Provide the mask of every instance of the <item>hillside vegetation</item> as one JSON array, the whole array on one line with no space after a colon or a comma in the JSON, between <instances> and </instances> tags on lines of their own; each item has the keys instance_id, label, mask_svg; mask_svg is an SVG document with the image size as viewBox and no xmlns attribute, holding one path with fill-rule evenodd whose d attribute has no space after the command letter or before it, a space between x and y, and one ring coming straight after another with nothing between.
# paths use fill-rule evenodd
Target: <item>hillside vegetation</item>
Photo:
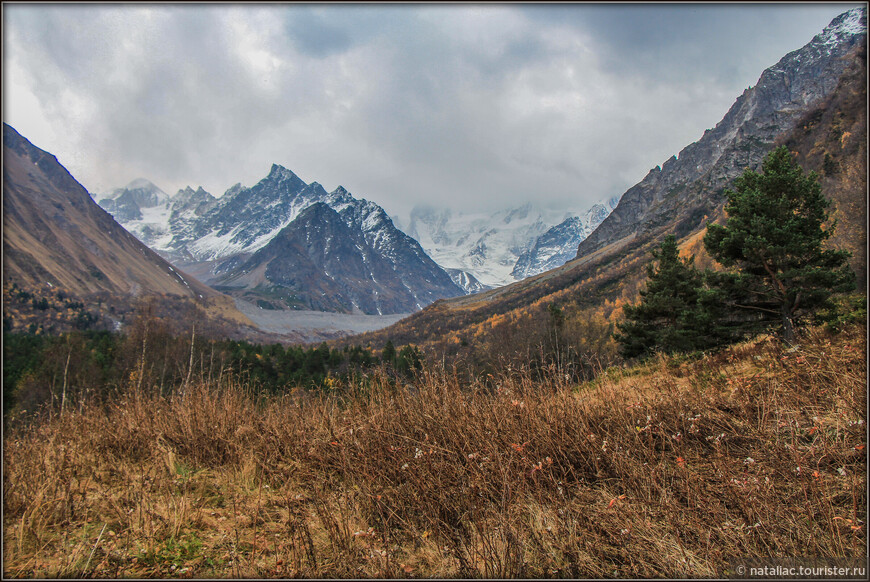
<instances>
[{"instance_id":1,"label":"hillside vegetation","mask_svg":"<svg viewBox=\"0 0 870 582\"><path fill-rule=\"evenodd\" d=\"M702 358L658 357L631 368L609 367L592 382L578 383L556 366L541 380L533 382L528 370L504 367L499 374L467 382L449 368L431 367L404 381L376 369L328 392L263 395L231 373L194 376L163 395L132 377L112 398L88 400L33 425L10 419L4 438L4 577L715 577L725 575L731 559L748 556L863 557L866 545L866 327L853 325L837 335L823 329L805 330L793 348L766 336Z\"/></svg>"}]
</instances>

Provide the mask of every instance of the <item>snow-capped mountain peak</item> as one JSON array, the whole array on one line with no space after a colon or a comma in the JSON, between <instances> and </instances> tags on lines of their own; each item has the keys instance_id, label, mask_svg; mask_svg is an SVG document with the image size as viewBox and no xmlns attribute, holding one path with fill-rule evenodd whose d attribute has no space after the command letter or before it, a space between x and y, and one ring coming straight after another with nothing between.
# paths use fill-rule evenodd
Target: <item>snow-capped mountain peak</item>
<instances>
[{"instance_id":1,"label":"snow-capped mountain peak","mask_svg":"<svg viewBox=\"0 0 870 582\"><path fill-rule=\"evenodd\" d=\"M195 271L203 281L236 290L241 294L264 292L285 307L330 308L351 308L376 313L411 312L439 298L462 294L461 288L455 285L448 274L429 257L417 242L397 229L382 207L365 199L356 199L342 186L329 193L317 181L307 184L289 169L273 163L267 176L250 188L236 185L219 198L189 187L178 192L159 219L145 225L144 212L120 221L138 237L167 258ZM355 265L354 277L364 279L329 284L330 276L342 271L334 261L342 261L323 249L344 249L346 263ZM334 300L324 301L316 296L315 288L334 295ZM341 233L350 236L355 243L328 239ZM288 270L304 269L309 275L287 274ZM354 245L362 255L352 257L348 254ZM363 297L367 293L375 293L375 299ZM345 227L336 226L335 220L343 221ZM365 265L369 265L372 271L365 275ZM102 200L111 208L113 200ZM317 274L322 267L326 275ZM259 274L252 273L255 264Z\"/></svg>"},{"instance_id":2,"label":"snow-capped mountain peak","mask_svg":"<svg viewBox=\"0 0 870 582\"><path fill-rule=\"evenodd\" d=\"M571 248L575 254L578 237L587 236L617 203L613 200L582 213L574 212L568 209L546 209L532 202L487 213L463 213L431 206L417 206L411 211L407 221L401 221L407 234L417 239L429 255L440 265L449 271L456 282L471 292L487 287L504 285L545 270L542 266L560 260L564 250ZM542 255L543 249L537 240L558 226L562 226L550 235L550 247L559 233L568 238L554 251ZM468 281L473 281L474 289L468 286ZM517 263L523 257L522 266Z\"/></svg>"},{"instance_id":3,"label":"snow-capped mountain peak","mask_svg":"<svg viewBox=\"0 0 870 582\"><path fill-rule=\"evenodd\" d=\"M862 7L856 7L838 16L818 35L812 41L823 45L834 46L842 43L843 39L852 36L867 32L866 9Z\"/></svg>"},{"instance_id":4,"label":"snow-capped mountain peak","mask_svg":"<svg viewBox=\"0 0 870 582\"><path fill-rule=\"evenodd\" d=\"M605 203L598 203L594 205L581 215L568 217L562 222L554 226L538 237L530 248L519 256L511 275L518 280L547 271L562 265L576 257L577 246L608 216L618 203L618 198L612 198Z\"/></svg>"}]
</instances>

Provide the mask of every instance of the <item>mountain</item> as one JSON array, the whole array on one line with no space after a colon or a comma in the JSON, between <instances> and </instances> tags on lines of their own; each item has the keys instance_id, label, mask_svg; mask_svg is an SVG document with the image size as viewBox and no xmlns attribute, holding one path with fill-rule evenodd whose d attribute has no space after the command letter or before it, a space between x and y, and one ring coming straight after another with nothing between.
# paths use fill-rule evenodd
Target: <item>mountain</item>
<instances>
[{"instance_id":1,"label":"mountain","mask_svg":"<svg viewBox=\"0 0 870 582\"><path fill-rule=\"evenodd\" d=\"M50 153L36 147L9 125L3 124L3 192L4 200L3 233L4 255L3 264L4 294L8 286L79 298L100 297L99 304L110 302L120 318L140 297L157 296L172 301L192 301L207 309L220 310L238 322L251 323L233 308L230 300L171 265L129 233L92 200L91 196ZM117 208L129 208L144 201L160 203L160 192L144 183L138 183L113 199L122 201Z\"/></svg>"},{"instance_id":2,"label":"mountain","mask_svg":"<svg viewBox=\"0 0 870 582\"><path fill-rule=\"evenodd\" d=\"M170 197L153 183L142 177L133 181L123 188L118 188L99 198L98 204L109 213L129 231L147 245L151 246L159 239L166 234L165 224L170 208Z\"/></svg>"},{"instance_id":3,"label":"mountain","mask_svg":"<svg viewBox=\"0 0 870 582\"><path fill-rule=\"evenodd\" d=\"M168 206L169 196L148 180L140 178L132 182L123 188L115 189L101 200L99 204L112 213L122 216L126 221L143 219L142 209L164 206Z\"/></svg>"},{"instance_id":4,"label":"mountain","mask_svg":"<svg viewBox=\"0 0 870 582\"><path fill-rule=\"evenodd\" d=\"M519 256L511 274L514 279L518 280L547 271L562 265L576 257L578 244L586 239L610 213L617 204L619 199L613 199L607 204L596 204L581 216L571 216L536 238L533 245Z\"/></svg>"},{"instance_id":5,"label":"mountain","mask_svg":"<svg viewBox=\"0 0 870 582\"><path fill-rule=\"evenodd\" d=\"M791 54L763 73L757 85L743 94L714 130L708 130L699 142L692 144L625 193L615 209L587 239L580 243L577 257L559 267L506 286L473 295L441 301L385 329L347 338L343 342L382 345L389 339L396 345L414 343L447 360L473 362L489 370L503 367L514 356L550 349L563 358L566 345L576 357L575 366L606 366L608 354L615 355L611 332L624 304L634 302L645 280L651 253L667 233L677 234L682 254L695 254L698 266L713 266L702 244L707 222L723 218L723 190L748 167L758 171L762 157L776 145L786 144L804 168L819 172L823 194L832 201L832 217L839 222L831 243L854 252L852 264L859 276L859 287L866 289L867 157L866 88L866 9L855 9L838 17L805 47Z\"/></svg>"},{"instance_id":6,"label":"mountain","mask_svg":"<svg viewBox=\"0 0 870 582\"><path fill-rule=\"evenodd\" d=\"M361 229L350 226L340 214L323 202L318 202L304 209L300 215L248 259L229 272L216 279L213 284L227 291L238 289L253 290L252 297L272 297L289 305L301 305L308 309L319 311L356 312L384 314L401 312L411 305L421 308L419 300L395 273L395 266L383 253L379 253L370 245ZM257 302L268 309L276 306L261 299Z\"/></svg>"},{"instance_id":7,"label":"mountain","mask_svg":"<svg viewBox=\"0 0 870 582\"><path fill-rule=\"evenodd\" d=\"M450 268L445 268L445 270L457 286L463 289L466 294L473 294L493 287L484 284L477 280L475 276L466 270Z\"/></svg>"},{"instance_id":8,"label":"mountain","mask_svg":"<svg viewBox=\"0 0 870 582\"><path fill-rule=\"evenodd\" d=\"M722 193L725 186L748 167L755 167L771 148L776 137L794 129L800 117L832 93L849 62L848 54L866 40L866 8L855 8L839 16L802 48L788 54L762 73L756 85L744 91L720 122L700 139L649 172L641 182L624 193L618 205L596 230L579 244L576 257L582 257L609 246L627 242L634 237L672 227L681 236L704 225L724 200Z\"/></svg>"},{"instance_id":9,"label":"mountain","mask_svg":"<svg viewBox=\"0 0 870 582\"><path fill-rule=\"evenodd\" d=\"M408 235L419 241L421 245L436 262L453 274L454 280L469 292L505 285L522 278L524 270L530 272L534 270L533 266L517 268L517 260L527 254L526 263L539 261L537 254L531 254L538 238L573 215L570 211L545 209L530 203L517 207L490 212L465 213L425 206L413 208L403 229ZM552 232L551 238L557 236L558 232Z\"/></svg>"},{"instance_id":10,"label":"mountain","mask_svg":"<svg viewBox=\"0 0 870 582\"><path fill-rule=\"evenodd\" d=\"M78 293L105 291L118 294L171 293L183 296L214 295L213 291L191 279L187 279L115 222L110 215L94 203L88 193L52 155L34 146L11 127L4 123L4 276L23 282L38 284L50 283Z\"/></svg>"},{"instance_id":11,"label":"mountain","mask_svg":"<svg viewBox=\"0 0 870 582\"><path fill-rule=\"evenodd\" d=\"M193 228L203 215L218 205L217 199L201 187L194 191L190 186L178 191L171 201L168 216L161 216L162 224L166 224L169 228L162 228L163 233L169 232L171 238L175 232L184 232ZM155 245L159 246L159 243L155 241Z\"/></svg>"},{"instance_id":12,"label":"mountain","mask_svg":"<svg viewBox=\"0 0 870 582\"><path fill-rule=\"evenodd\" d=\"M380 314L410 313L438 299L464 293L414 240L397 229L381 207L365 199L357 199L341 186L329 193L316 181L308 185L289 169L274 164L266 177L250 188L236 184L218 199L201 190L184 189L151 213L160 220L146 225L145 219L128 221L127 226L162 255L188 270L204 282L233 295L272 309L307 309ZM333 260L344 262L353 281L344 286L334 283L342 271ZM333 259L313 250L317 246L345 252ZM339 229L324 207L331 209L347 229ZM326 238L344 235L353 247ZM276 256L276 249L297 249L286 256ZM308 248L304 253L298 245L303 238ZM321 205L311 212L305 212L315 205Z\"/></svg>"}]
</instances>

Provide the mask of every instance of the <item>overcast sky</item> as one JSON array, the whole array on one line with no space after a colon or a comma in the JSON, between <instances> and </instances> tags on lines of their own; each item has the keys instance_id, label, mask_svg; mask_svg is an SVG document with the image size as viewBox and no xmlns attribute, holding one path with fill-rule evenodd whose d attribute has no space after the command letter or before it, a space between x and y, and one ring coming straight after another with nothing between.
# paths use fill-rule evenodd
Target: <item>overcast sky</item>
<instances>
[{"instance_id":1,"label":"overcast sky","mask_svg":"<svg viewBox=\"0 0 870 582\"><path fill-rule=\"evenodd\" d=\"M356 196L380 203L391 214L405 214L417 203L472 211L535 202L577 211L623 192L718 122L742 92L784 55L805 45L836 16L860 3L696 4L427 5L159 4L100 5L3 3L3 119L39 148L49 151L91 192L103 193L144 176L171 194L188 185L201 186L218 196L235 183L253 186L276 162L330 190L342 185Z\"/></svg>"}]
</instances>

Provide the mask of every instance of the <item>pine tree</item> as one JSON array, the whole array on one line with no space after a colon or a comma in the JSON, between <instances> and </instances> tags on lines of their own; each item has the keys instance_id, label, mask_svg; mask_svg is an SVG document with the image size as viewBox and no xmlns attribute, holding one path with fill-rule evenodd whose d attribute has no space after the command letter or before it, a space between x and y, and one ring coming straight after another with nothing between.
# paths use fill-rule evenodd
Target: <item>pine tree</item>
<instances>
[{"instance_id":1,"label":"pine tree","mask_svg":"<svg viewBox=\"0 0 870 582\"><path fill-rule=\"evenodd\" d=\"M381 358L383 363L394 363L396 358L396 350L392 341L388 340L385 345L382 351Z\"/></svg>"},{"instance_id":2,"label":"pine tree","mask_svg":"<svg viewBox=\"0 0 870 582\"><path fill-rule=\"evenodd\" d=\"M830 297L836 292L845 292L854 288L854 274L847 265L848 251L825 249L823 244L833 233L833 224L826 229L830 202L823 196L816 172L805 174L784 145L767 154L760 174L749 169L735 181L735 189L725 191L727 221L725 226L710 224L703 243L711 256L723 265L735 270L718 275L718 286L728 296L734 309L756 315L744 317L747 327L777 323L786 342L794 340L794 328L802 315L829 306Z\"/></svg>"},{"instance_id":3,"label":"pine tree","mask_svg":"<svg viewBox=\"0 0 870 582\"><path fill-rule=\"evenodd\" d=\"M706 349L722 343L722 334L715 328L718 316L714 308L717 303L713 292L705 290L703 274L694 267L694 256L680 259L675 235L667 235L657 251L652 252L654 258L658 260L658 265L649 264L647 268L648 280L645 289L640 291L641 299L640 304L623 306L625 321L617 325L618 331L614 336L620 344L620 353L627 358L646 356L657 351L671 353Z\"/></svg>"}]
</instances>

